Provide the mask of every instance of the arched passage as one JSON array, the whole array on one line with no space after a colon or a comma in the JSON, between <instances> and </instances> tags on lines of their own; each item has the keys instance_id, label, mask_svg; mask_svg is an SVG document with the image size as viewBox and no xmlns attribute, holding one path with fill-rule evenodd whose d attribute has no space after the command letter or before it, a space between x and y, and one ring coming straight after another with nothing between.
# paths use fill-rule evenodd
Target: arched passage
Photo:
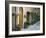
<instances>
[{"instance_id":1,"label":"arched passage","mask_svg":"<svg viewBox=\"0 0 46 38\"><path fill-rule=\"evenodd\" d=\"M23 8L21 6L19 9L19 28L21 31L23 24Z\"/></svg>"}]
</instances>

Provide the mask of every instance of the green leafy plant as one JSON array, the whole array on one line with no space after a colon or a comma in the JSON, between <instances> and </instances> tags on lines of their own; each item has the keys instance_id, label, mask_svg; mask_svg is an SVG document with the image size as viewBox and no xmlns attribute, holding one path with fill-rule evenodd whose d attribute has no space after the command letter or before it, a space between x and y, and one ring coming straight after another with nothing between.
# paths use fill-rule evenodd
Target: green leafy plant
<instances>
[{"instance_id":1,"label":"green leafy plant","mask_svg":"<svg viewBox=\"0 0 46 38\"><path fill-rule=\"evenodd\" d=\"M40 15L37 14L33 12L30 13L30 14L32 18L32 20L31 24L33 24L40 20Z\"/></svg>"},{"instance_id":2,"label":"green leafy plant","mask_svg":"<svg viewBox=\"0 0 46 38\"><path fill-rule=\"evenodd\" d=\"M28 28L29 25L33 25L34 24L38 21L40 20L40 15L39 15L34 12L30 12L30 15L32 18L31 24L29 21L29 16L26 17L27 20L24 24L24 28Z\"/></svg>"}]
</instances>

